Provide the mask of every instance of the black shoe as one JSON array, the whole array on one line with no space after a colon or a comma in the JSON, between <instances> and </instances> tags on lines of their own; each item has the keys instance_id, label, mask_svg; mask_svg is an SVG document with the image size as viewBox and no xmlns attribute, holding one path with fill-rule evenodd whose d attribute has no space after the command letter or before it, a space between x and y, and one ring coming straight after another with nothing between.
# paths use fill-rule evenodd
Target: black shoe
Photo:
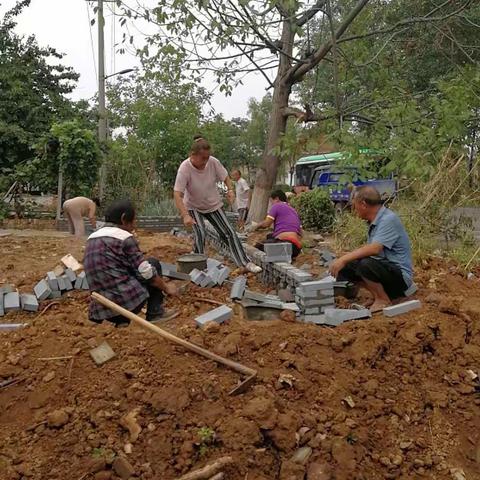
<instances>
[{"instance_id":1,"label":"black shoe","mask_svg":"<svg viewBox=\"0 0 480 480\"><path fill-rule=\"evenodd\" d=\"M172 319L178 316L179 312L175 310L171 309L172 310L165 310L163 313L155 315L147 315L146 320L147 318L147 321L153 324L166 322L167 321Z\"/></svg>"}]
</instances>

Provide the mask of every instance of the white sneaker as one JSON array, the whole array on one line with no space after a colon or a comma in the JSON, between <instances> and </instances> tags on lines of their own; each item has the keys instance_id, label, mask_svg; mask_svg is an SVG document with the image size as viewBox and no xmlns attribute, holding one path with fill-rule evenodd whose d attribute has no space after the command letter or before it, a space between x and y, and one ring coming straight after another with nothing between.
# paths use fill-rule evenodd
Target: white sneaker
<instances>
[{"instance_id":1,"label":"white sneaker","mask_svg":"<svg viewBox=\"0 0 480 480\"><path fill-rule=\"evenodd\" d=\"M249 262L245 267L247 270L248 271L255 274L262 272L262 268L252 262Z\"/></svg>"}]
</instances>

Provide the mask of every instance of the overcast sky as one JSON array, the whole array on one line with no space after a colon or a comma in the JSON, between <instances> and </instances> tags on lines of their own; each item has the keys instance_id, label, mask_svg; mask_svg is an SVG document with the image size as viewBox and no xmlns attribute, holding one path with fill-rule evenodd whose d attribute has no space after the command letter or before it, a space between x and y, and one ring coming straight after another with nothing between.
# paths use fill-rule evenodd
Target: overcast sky
<instances>
[{"instance_id":1,"label":"overcast sky","mask_svg":"<svg viewBox=\"0 0 480 480\"><path fill-rule=\"evenodd\" d=\"M63 63L73 67L80 77L77 87L72 96L76 99L85 98L91 98L97 90L96 64L98 60L97 51L97 25L91 27L89 20L93 14L92 10L87 8L87 0L32 0L31 5L18 18L17 33L25 35L34 34L41 46L50 46L65 54ZM235 90L233 96L227 98L216 90L214 96L213 105L216 111L224 114L225 118L229 118L246 115L248 98L252 97L259 98L264 96L266 83L262 76L251 74L243 80L244 84ZM114 32L118 41L121 37L121 31L117 20L115 30L112 26L112 17L106 9L105 42L105 62L107 75L123 69L138 66L139 62L134 55L128 54L122 55L115 53L112 47ZM16 0L0 0L0 15L16 4ZM210 80L206 80L204 86L209 90L215 89L217 84ZM139 43L141 36L137 34Z\"/></svg>"}]
</instances>

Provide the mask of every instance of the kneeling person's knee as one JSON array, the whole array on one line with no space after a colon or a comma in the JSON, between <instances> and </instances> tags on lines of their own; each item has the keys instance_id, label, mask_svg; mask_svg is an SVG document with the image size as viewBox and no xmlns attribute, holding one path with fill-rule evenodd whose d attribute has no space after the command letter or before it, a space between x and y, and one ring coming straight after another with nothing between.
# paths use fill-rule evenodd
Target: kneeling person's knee
<instances>
[{"instance_id":1,"label":"kneeling person's knee","mask_svg":"<svg viewBox=\"0 0 480 480\"><path fill-rule=\"evenodd\" d=\"M372 257L367 257L359 260L357 267L357 271L360 276L368 280L375 280L376 276L374 272L374 267L375 261Z\"/></svg>"}]
</instances>

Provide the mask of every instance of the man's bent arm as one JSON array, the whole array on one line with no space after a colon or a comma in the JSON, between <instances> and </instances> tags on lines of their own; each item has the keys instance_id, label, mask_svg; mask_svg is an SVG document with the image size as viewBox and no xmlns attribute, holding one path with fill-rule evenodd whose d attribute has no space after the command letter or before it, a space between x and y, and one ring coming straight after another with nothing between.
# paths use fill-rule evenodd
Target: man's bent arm
<instances>
[{"instance_id":1,"label":"man's bent arm","mask_svg":"<svg viewBox=\"0 0 480 480\"><path fill-rule=\"evenodd\" d=\"M348 264L353 261L372 256L377 255L382 252L383 248L384 248L382 244L378 243L371 243L363 246L349 253L348 253L333 261L329 269L332 276L337 277L340 271Z\"/></svg>"},{"instance_id":2,"label":"man's bent arm","mask_svg":"<svg viewBox=\"0 0 480 480\"><path fill-rule=\"evenodd\" d=\"M383 245L379 243L371 243L373 244L368 244L361 247L355 250L340 257L345 263L349 263L355 260L358 260L363 258L377 255L383 251Z\"/></svg>"}]
</instances>

